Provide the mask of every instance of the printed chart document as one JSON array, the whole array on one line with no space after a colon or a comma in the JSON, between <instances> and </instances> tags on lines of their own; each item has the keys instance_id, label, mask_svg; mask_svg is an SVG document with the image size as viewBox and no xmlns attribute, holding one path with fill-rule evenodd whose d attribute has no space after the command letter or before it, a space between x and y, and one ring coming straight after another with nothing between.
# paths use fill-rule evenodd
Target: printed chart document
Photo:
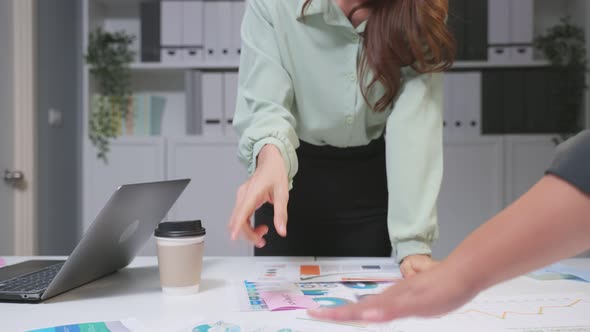
<instances>
[{"instance_id":1,"label":"printed chart document","mask_svg":"<svg viewBox=\"0 0 590 332\"><path fill-rule=\"evenodd\" d=\"M265 293L273 293L301 295L308 297L322 307L334 307L357 302L364 298L381 292L394 283L390 282L279 282L252 282L247 281L237 282L233 285L233 290L228 292L228 301L235 311L263 311L276 310L277 308L269 306L264 300Z\"/></svg>"},{"instance_id":2,"label":"printed chart document","mask_svg":"<svg viewBox=\"0 0 590 332\"><path fill-rule=\"evenodd\" d=\"M385 265L381 264L367 264L313 263L307 264L285 263L276 262L278 263L258 263L256 266L256 281L265 281L324 282L357 281L388 281L392 282L399 281L402 277L399 266L394 264Z\"/></svg>"},{"instance_id":3,"label":"printed chart document","mask_svg":"<svg viewBox=\"0 0 590 332\"><path fill-rule=\"evenodd\" d=\"M104 332L128 332L139 331L143 330L136 319L125 319L120 321L98 322L80 323L44 328L33 330L27 332L70 332L81 331Z\"/></svg>"}]
</instances>

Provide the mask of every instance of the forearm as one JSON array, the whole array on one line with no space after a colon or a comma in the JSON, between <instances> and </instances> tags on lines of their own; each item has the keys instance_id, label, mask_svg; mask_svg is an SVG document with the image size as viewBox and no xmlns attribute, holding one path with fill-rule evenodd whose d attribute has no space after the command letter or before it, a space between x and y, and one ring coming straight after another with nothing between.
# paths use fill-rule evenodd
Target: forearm
<instances>
[{"instance_id":1,"label":"forearm","mask_svg":"<svg viewBox=\"0 0 590 332\"><path fill-rule=\"evenodd\" d=\"M404 91L399 97L387 121L386 140L387 174L389 193L388 202L388 225L392 243L398 262L408 255L431 254L431 244L437 235L436 203L442 178L443 163L442 124L442 83L440 75L419 75L407 80L404 87Z\"/></svg>"},{"instance_id":2,"label":"forearm","mask_svg":"<svg viewBox=\"0 0 590 332\"><path fill-rule=\"evenodd\" d=\"M546 176L518 200L471 234L448 258L443 264L449 269L455 270L469 287L474 287L477 292L493 285L546 265L557 260L569 257L590 248L590 197L566 182L554 176Z\"/></svg>"},{"instance_id":3,"label":"forearm","mask_svg":"<svg viewBox=\"0 0 590 332\"><path fill-rule=\"evenodd\" d=\"M273 23L272 10L268 8L266 1L249 1L244 17L241 30L242 44L242 52L240 58L240 69L235 113L233 120L233 125L240 138L238 146L238 157L247 167L250 175L254 174L257 167L257 159L260 152L266 146L273 145L280 151L290 183L297 171L298 164L295 150L298 146L299 140L295 129L296 120L292 112L295 95L290 73L283 67Z\"/></svg>"}]
</instances>

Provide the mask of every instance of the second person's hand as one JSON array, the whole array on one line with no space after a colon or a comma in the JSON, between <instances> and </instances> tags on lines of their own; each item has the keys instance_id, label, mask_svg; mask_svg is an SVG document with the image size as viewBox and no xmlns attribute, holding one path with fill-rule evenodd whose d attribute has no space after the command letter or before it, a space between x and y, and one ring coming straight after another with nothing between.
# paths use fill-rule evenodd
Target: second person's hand
<instances>
[{"instance_id":1,"label":"second person's hand","mask_svg":"<svg viewBox=\"0 0 590 332\"><path fill-rule=\"evenodd\" d=\"M265 203L271 203L274 207L274 225L279 235L283 237L287 236L287 205L289 197L288 182L287 173L283 159L279 150L275 145L265 145L261 150L257 159L257 167L253 175L244 183L239 187L236 197L236 201L229 224L232 239L236 239L241 232L246 239L261 249L266 243L263 237L268 233L268 226L262 225L255 228L253 227L250 219L254 212Z\"/></svg>"},{"instance_id":2,"label":"second person's hand","mask_svg":"<svg viewBox=\"0 0 590 332\"><path fill-rule=\"evenodd\" d=\"M357 303L334 308L324 308L308 311L309 315L315 318L320 319L339 321L353 321L382 322L409 317L432 317L447 313L458 308L472 299L480 288L480 284L469 275L463 272L459 268L442 263L429 270L402 281L388 288L382 293L367 297Z\"/></svg>"}]
</instances>

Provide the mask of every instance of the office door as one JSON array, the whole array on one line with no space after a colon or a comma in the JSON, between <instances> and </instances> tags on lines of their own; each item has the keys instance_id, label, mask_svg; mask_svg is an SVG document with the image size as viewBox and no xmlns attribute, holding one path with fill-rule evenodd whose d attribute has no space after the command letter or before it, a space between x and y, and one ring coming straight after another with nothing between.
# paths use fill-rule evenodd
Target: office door
<instances>
[{"instance_id":1,"label":"office door","mask_svg":"<svg viewBox=\"0 0 590 332\"><path fill-rule=\"evenodd\" d=\"M34 58L35 53L34 20L35 11L34 0L0 0L0 62L0 255L35 255L36 248L35 163L35 87Z\"/></svg>"},{"instance_id":2,"label":"office door","mask_svg":"<svg viewBox=\"0 0 590 332\"><path fill-rule=\"evenodd\" d=\"M13 92L11 84L11 79L6 80L2 79L0 82L0 171L3 179L5 170L12 170L13 165L13 101ZM0 183L0 255L12 254L14 250L14 243L13 238L14 232L13 221L14 213L13 209L14 201L14 190L4 179ZM12 44L12 1L3 1L0 1L0 45L8 45ZM10 47L0 47L0 77L5 78L13 76L12 71L12 59L13 55Z\"/></svg>"}]
</instances>

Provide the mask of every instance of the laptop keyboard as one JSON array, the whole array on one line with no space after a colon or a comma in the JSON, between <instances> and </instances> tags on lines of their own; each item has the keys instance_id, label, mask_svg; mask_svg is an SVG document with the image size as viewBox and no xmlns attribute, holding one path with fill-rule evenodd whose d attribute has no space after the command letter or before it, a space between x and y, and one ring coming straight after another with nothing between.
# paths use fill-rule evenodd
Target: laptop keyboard
<instances>
[{"instance_id":1,"label":"laptop keyboard","mask_svg":"<svg viewBox=\"0 0 590 332\"><path fill-rule=\"evenodd\" d=\"M42 269L25 275L15 277L4 281L0 281L0 292L9 292L32 293L40 292L46 289L64 264L63 262Z\"/></svg>"}]
</instances>

